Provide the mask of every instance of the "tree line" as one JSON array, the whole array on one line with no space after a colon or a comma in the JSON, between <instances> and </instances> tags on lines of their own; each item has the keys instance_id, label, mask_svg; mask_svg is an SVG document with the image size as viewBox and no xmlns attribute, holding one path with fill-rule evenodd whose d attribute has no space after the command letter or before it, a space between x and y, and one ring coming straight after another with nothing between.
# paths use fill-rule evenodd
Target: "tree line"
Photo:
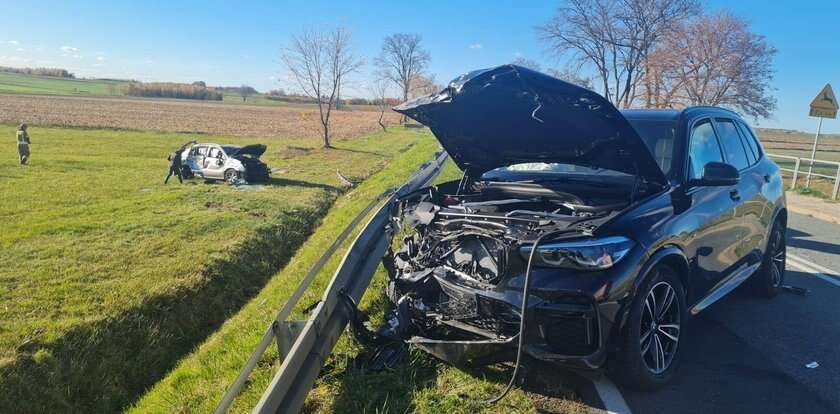
<instances>
[{"instance_id":1,"label":"tree line","mask_svg":"<svg viewBox=\"0 0 840 414\"><path fill-rule=\"evenodd\" d=\"M772 61L777 51L762 36L752 32L747 21L726 11L706 14L697 0L566 0L550 20L538 28L541 39L553 55L568 58L576 71L587 70L595 74L590 81L607 98L618 107L677 108L694 105L726 106L753 117L769 117L776 105L771 84L773 79Z\"/></svg>"},{"instance_id":2,"label":"tree line","mask_svg":"<svg viewBox=\"0 0 840 414\"><path fill-rule=\"evenodd\" d=\"M205 86L203 82L195 82L191 84L163 82L146 82L130 81L125 91L126 95L140 97L151 97L166 98L187 99L210 100L222 101L223 97L223 92Z\"/></svg>"},{"instance_id":3,"label":"tree line","mask_svg":"<svg viewBox=\"0 0 840 414\"><path fill-rule=\"evenodd\" d=\"M44 67L38 68L31 68L27 67L23 68L19 68L0 66L0 72L14 73L21 74L41 76L61 77L62 78L75 79L75 75L65 69L57 68L48 68Z\"/></svg>"}]
</instances>

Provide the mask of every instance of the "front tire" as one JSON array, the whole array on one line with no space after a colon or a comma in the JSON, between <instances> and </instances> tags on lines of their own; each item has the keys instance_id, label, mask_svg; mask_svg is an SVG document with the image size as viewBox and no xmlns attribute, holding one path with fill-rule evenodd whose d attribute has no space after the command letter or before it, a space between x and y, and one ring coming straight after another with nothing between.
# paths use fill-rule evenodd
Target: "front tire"
<instances>
[{"instance_id":1,"label":"front tire","mask_svg":"<svg viewBox=\"0 0 840 414\"><path fill-rule=\"evenodd\" d=\"M658 265L651 271L651 275L640 289L631 306L628 322L621 349L610 366L610 371L617 381L629 388L647 391L659 389L669 381L678 366L681 348L680 341L684 337L683 328L687 313L683 286L673 269L665 265Z\"/></svg>"},{"instance_id":2,"label":"front tire","mask_svg":"<svg viewBox=\"0 0 840 414\"><path fill-rule=\"evenodd\" d=\"M225 171L224 175L224 179L227 183L232 185L236 183L236 182L239 178L239 172L233 169L229 169Z\"/></svg>"}]
</instances>

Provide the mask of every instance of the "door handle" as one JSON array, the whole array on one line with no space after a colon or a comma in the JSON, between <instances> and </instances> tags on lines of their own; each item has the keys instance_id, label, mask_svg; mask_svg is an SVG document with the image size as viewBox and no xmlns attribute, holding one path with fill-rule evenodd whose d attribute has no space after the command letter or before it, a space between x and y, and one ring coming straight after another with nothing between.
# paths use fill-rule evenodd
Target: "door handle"
<instances>
[{"instance_id":1,"label":"door handle","mask_svg":"<svg viewBox=\"0 0 840 414\"><path fill-rule=\"evenodd\" d=\"M739 193L738 190L731 190L729 193L731 199L735 201L739 201L741 198Z\"/></svg>"}]
</instances>

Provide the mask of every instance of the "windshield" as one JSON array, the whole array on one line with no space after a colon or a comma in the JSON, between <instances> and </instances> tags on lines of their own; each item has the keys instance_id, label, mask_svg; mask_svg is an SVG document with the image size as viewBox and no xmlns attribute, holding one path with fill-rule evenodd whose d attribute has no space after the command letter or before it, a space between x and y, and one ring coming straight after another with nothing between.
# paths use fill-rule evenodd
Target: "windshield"
<instances>
[{"instance_id":1,"label":"windshield","mask_svg":"<svg viewBox=\"0 0 840 414\"><path fill-rule=\"evenodd\" d=\"M222 147L225 153L229 155L234 154L239 151L240 147L239 146L227 145L223 145Z\"/></svg>"},{"instance_id":2,"label":"windshield","mask_svg":"<svg viewBox=\"0 0 840 414\"><path fill-rule=\"evenodd\" d=\"M534 163L522 163L494 169L483 174L481 178L485 180L519 180L549 178L554 175L586 175L590 176L594 175L605 176L621 176L625 177L630 175L617 171L605 169L591 168L577 165L560 163L547 163L538 162Z\"/></svg>"},{"instance_id":3,"label":"windshield","mask_svg":"<svg viewBox=\"0 0 840 414\"><path fill-rule=\"evenodd\" d=\"M671 170L674 148L674 140L676 133L677 121L668 119L628 119L628 121L633 127L644 142L665 175L668 176Z\"/></svg>"}]
</instances>

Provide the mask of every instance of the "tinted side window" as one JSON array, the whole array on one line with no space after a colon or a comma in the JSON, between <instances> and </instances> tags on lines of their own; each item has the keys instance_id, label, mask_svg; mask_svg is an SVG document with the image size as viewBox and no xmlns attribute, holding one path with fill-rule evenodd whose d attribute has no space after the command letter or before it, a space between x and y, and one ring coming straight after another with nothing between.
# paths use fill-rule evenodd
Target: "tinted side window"
<instances>
[{"instance_id":1,"label":"tinted side window","mask_svg":"<svg viewBox=\"0 0 840 414\"><path fill-rule=\"evenodd\" d=\"M757 138L753 132L747 125L742 122L738 122L744 137L750 149L755 155L756 159L761 158L761 148L758 142Z\"/></svg>"},{"instance_id":2,"label":"tinted side window","mask_svg":"<svg viewBox=\"0 0 840 414\"><path fill-rule=\"evenodd\" d=\"M727 162L740 170L747 168L750 164L747 154L735 124L732 120L726 119L715 119L719 128L720 140L725 153Z\"/></svg>"},{"instance_id":3,"label":"tinted side window","mask_svg":"<svg viewBox=\"0 0 840 414\"><path fill-rule=\"evenodd\" d=\"M698 179L702 177L703 167L710 162L723 162L722 153L712 125L709 120L704 120L694 126L691 132L689 150L689 179Z\"/></svg>"}]
</instances>

